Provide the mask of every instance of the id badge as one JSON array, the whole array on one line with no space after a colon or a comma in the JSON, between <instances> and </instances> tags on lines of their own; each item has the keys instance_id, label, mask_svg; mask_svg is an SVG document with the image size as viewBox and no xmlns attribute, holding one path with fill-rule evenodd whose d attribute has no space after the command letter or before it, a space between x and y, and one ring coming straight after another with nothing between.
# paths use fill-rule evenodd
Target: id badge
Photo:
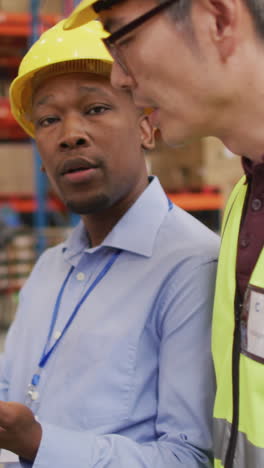
<instances>
[{"instance_id":1,"label":"id badge","mask_svg":"<svg viewBox=\"0 0 264 468\"><path fill-rule=\"evenodd\" d=\"M245 294L241 318L241 349L242 353L259 362L264 363L264 289L250 285L249 285Z\"/></svg>"}]
</instances>

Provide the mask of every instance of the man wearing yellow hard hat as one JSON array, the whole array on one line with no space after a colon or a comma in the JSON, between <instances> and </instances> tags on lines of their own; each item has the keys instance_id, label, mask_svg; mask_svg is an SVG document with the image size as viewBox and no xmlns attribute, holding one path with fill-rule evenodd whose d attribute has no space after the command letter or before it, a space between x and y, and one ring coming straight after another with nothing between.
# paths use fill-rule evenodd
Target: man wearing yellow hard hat
<instances>
[{"instance_id":1,"label":"man wearing yellow hard hat","mask_svg":"<svg viewBox=\"0 0 264 468\"><path fill-rule=\"evenodd\" d=\"M102 31L97 21L71 31L63 31L63 22L44 34L23 59L19 72L10 89L11 104L14 115L26 131L35 138L42 158L43 167L54 187L66 205L81 216L81 221L64 243L46 251L40 258L21 293L17 314L8 336L0 370L0 446L19 456L12 466L25 466L71 468L144 468L208 468L212 457L211 414L214 395L214 379L210 349L210 320L218 240L217 236L196 220L170 202L155 177L148 177L143 152L152 146L152 129L146 117L134 106L131 95L127 90L115 91L110 84L111 59L101 43Z\"/></svg>"}]
</instances>

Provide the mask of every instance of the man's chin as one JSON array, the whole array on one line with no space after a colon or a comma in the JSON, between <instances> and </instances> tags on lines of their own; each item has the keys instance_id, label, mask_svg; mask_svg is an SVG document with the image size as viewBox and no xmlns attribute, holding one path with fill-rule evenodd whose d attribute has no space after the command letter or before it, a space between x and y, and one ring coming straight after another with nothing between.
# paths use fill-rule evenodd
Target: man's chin
<instances>
[{"instance_id":1,"label":"man's chin","mask_svg":"<svg viewBox=\"0 0 264 468\"><path fill-rule=\"evenodd\" d=\"M109 198L105 195L101 195L92 199L86 200L77 200L79 201L73 200L69 200L65 201L66 206L70 211L79 215L84 215L100 213L102 211L103 211L109 207L110 203Z\"/></svg>"}]
</instances>

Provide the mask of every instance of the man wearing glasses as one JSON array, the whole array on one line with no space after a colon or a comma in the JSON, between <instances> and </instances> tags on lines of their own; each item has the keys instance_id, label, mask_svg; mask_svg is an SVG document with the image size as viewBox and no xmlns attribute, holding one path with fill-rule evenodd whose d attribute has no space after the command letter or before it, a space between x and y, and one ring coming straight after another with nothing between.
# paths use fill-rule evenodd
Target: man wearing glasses
<instances>
[{"instance_id":1,"label":"man wearing glasses","mask_svg":"<svg viewBox=\"0 0 264 468\"><path fill-rule=\"evenodd\" d=\"M0 366L0 446L24 458L18 461L17 456L12 467L65 468L210 468L212 459L212 410L215 386L210 347L211 312L219 238L187 213L171 204L156 178L148 178L143 152L152 147L153 130L144 114L135 107L130 92L113 89L110 83L112 60L101 42L102 32L99 21L95 21L72 31L64 31L62 22L44 33L25 56L10 90L11 105L14 116L31 137L35 138L41 155L43 167L55 189L67 207L81 215L81 221L65 242L47 251L41 256L21 293L16 318L8 335ZM3 453L4 460L12 455Z\"/></svg>"},{"instance_id":2,"label":"man wearing glasses","mask_svg":"<svg viewBox=\"0 0 264 468\"><path fill-rule=\"evenodd\" d=\"M245 155L243 161L246 177L235 187L226 210L223 229L223 238L219 264L214 313L213 332L213 349L218 388L214 412L215 446L215 468L259 468L264 466L264 268L264 150L264 93L263 89L264 63L264 3L260 0L161 0L83 0L69 19L66 27L71 28L99 16L110 35L104 42L115 60L112 72L112 82L115 87L131 89L136 105L153 108L152 123L160 128L165 141L173 146L209 135L217 136L234 153Z\"/></svg>"}]
</instances>

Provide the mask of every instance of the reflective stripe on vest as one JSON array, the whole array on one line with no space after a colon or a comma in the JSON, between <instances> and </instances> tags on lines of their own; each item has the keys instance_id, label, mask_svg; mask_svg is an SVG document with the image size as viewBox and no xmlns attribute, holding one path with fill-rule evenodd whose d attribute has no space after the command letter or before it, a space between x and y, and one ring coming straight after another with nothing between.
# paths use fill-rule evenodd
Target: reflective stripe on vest
<instances>
[{"instance_id":1,"label":"reflective stripe on vest","mask_svg":"<svg viewBox=\"0 0 264 468\"><path fill-rule=\"evenodd\" d=\"M223 468L227 447L229 442L233 411L232 390L232 354L234 323L234 303L236 287L236 265L237 245L239 234L240 222L247 189L244 177L236 186L231 196L226 209L223 229L224 233L222 242L218 268L213 321L212 344L217 383L217 391L214 410L215 430L215 468ZM264 365L242 354L240 358L239 420L238 431L238 441L236 447L234 468L264 468ZM264 289L264 249L259 258L256 266L249 282Z\"/></svg>"},{"instance_id":2,"label":"reflective stripe on vest","mask_svg":"<svg viewBox=\"0 0 264 468\"><path fill-rule=\"evenodd\" d=\"M264 468L264 448L257 447L248 441L247 435L239 431L238 435L235 459L234 460L234 468ZM214 421L214 437L215 459L216 457L215 467L224 467L224 461L231 430L231 424L228 424L226 420L216 419Z\"/></svg>"}]
</instances>

